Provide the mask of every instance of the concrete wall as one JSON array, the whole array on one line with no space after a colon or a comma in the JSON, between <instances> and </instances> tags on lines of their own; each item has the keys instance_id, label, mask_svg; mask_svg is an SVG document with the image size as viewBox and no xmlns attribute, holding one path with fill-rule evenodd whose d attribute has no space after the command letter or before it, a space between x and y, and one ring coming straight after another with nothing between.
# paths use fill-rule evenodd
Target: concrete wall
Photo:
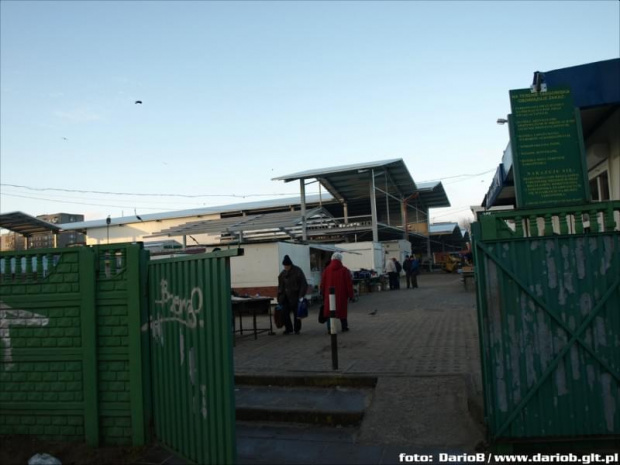
<instances>
[{"instance_id":1,"label":"concrete wall","mask_svg":"<svg viewBox=\"0 0 620 465\"><path fill-rule=\"evenodd\" d=\"M126 245L113 248L90 248L82 247L0 254L0 263L20 263L13 271L0 265L0 281L2 336L2 356L0 362L0 436L13 434L36 436L44 440L74 442L86 441L91 445L144 445L147 424L144 411L150 407L143 390L148 373L142 371L140 318L146 257L139 245Z\"/></svg>"},{"instance_id":2,"label":"concrete wall","mask_svg":"<svg viewBox=\"0 0 620 465\"><path fill-rule=\"evenodd\" d=\"M108 227L105 226L89 228L87 230L87 245L103 245L108 243L108 234L109 236L109 243L143 242L147 242L144 237L157 233L164 229L179 226L188 222L210 220L221 218L219 214L209 215L177 218L152 221L135 222L122 224L113 224ZM219 234L216 236L210 236L206 234L191 235L200 243L205 244L219 242ZM181 243L183 242L183 236L175 236L171 237L161 237L150 240L156 242L167 239L171 239L176 240ZM192 239L187 237L187 245L190 246L196 244Z\"/></svg>"}]
</instances>

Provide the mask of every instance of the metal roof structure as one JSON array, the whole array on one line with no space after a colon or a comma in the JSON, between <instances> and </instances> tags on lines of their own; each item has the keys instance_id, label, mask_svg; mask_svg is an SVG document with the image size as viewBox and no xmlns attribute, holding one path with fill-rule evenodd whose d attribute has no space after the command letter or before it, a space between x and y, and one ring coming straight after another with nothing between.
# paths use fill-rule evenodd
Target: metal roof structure
<instances>
[{"instance_id":1,"label":"metal roof structure","mask_svg":"<svg viewBox=\"0 0 620 465\"><path fill-rule=\"evenodd\" d=\"M33 234L44 233L56 233L61 232L62 228L54 224L42 220L22 212L17 211L13 212L0 214L0 227L23 235L23 236L28 237Z\"/></svg>"},{"instance_id":2,"label":"metal roof structure","mask_svg":"<svg viewBox=\"0 0 620 465\"><path fill-rule=\"evenodd\" d=\"M438 208L449 207L450 203L442 183L439 180L434 182L430 182L418 183L417 186L422 202L429 208Z\"/></svg>"},{"instance_id":3,"label":"metal roof structure","mask_svg":"<svg viewBox=\"0 0 620 465\"><path fill-rule=\"evenodd\" d=\"M249 240L285 238L297 238L301 236L302 213L297 209L296 211L290 211L249 215L209 220L193 221L174 227L164 229L146 238L151 238L205 234L220 235L223 242L238 240ZM315 208L308 211L306 215L307 224L309 228L323 229L335 226L335 222L329 213L324 208Z\"/></svg>"},{"instance_id":4,"label":"metal roof structure","mask_svg":"<svg viewBox=\"0 0 620 465\"><path fill-rule=\"evenodd\" d=\"M458 251L467 247L466 243L469 242L469 233L463 229L455 222L447 222L443 223L430 224L430 234L433 252Z\"/></svg>"},{"instance_id":5,"label":"metal roof structure","mask_svg":"<svg viewBox=\"0 0 620 465\"><path fill-rule=\"evenodd\" d=\"M460 227L459 227L458 223L452 222L448 222L444 223L438 223L430 225L430 235L450 235L455 234L455 229L462 236Z\"/></svg>"},{"instance_id":6,"label":"metal roof structure","mask_svg":"<svg viewBox=\"0 0 620 465\"><path fill-rule=\"evenodd\" d=\"M303 171L271 179L289 182L297 180L316 179L326 188L331 195L342 203L346 203L357 199L369 197L369 186L372 172L376 177L380 174L385 175L395 194L401 197L407 197L413 194L417 188L402 159L392 159L387 160Z\"/></svg>"},{"instance_id":7,"label":"metal roof structure","mask_svg":"<svg viewBox=\"0 0 620 465\"><path fill-rule=\"evenodd\" d=\"M415 183L402 159L391 159L378 161L303 171L274 178L285 182L300 181L303 212L305 187L308 179L315 179L342 205L344 225L340 231L345 233L345 228L355 234L364 230L372 232L372 241L379 241L380 230L383 236L397 234L404 238L409 236L408 218L407 211L411 208L420 212L427 218L429 208L449 207L450 203L441 183L426 183L421 190ZM310 231L304 231L303 238L315 235ZM360 224L363 217L368 217Z\"/></svg>"},{"instance_id":8,"label":"metal roof structure","mask_svg":"<svg viewBox=\"0 0 620 465\"><path fill-rule=\"evenodd\" d=\"M113 218L111 218L110 226L123 225L148 221L157 221L187 217L249 211L254 210L267 210L298 206L300 203L300 196L232 204L226 205L174 211L164 212L149 214L140 214L140 220L135 215ZM61 226L63 230L85 230L91 228L107 227L106 219L96 220L62 224ZM306 196L306 202L313 204L326 203L334 200L328 193L321 195L315 194Z\"/></svg>"}]
</instances>

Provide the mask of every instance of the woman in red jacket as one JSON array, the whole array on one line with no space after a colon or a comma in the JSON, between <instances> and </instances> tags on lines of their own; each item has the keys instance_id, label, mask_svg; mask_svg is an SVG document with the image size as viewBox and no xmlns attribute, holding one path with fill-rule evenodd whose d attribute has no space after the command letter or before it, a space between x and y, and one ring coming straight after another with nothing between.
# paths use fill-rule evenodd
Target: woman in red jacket
<instances>
[{"instance_id":1,"label":"woman in red jacket","mask_svg":"<svg viewBox=\"0 0 620 465\"><path fill-rule=\"evenodd\" d=\"M343 332L349 331L347 317L347 312L348 300L354 297L351 274L349 269L342 265L342 254L337 252L332 255L330 263L324 271L321 279L320 288L324 301L324 315L327 319L329 326L330 307L329 302L330 288L335 287L336 305L336 317L340 319Z\"/></svg>"}]
</instances>

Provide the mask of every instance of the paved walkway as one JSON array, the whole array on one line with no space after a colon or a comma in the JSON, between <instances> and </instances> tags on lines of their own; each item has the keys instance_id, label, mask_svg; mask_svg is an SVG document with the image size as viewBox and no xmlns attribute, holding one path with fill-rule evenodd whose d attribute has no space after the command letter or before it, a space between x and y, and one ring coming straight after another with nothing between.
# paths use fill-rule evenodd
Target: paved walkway
<instances>
[{"instance_id":1,"label":"paved walkway","mask_svg":"<svg viewBox=\"0 0 620 465\"><path fill-rule=\"evenodd\" d=\"M283 335L279 329L276 335L259 334L257 341L251 336L237 337L234 353L236 374L310 375L315 374L363 374L377 376L378 381L371 404L354 442L359 452L366 450L381 454L381 463L399 462L389 450L411 454L431 451L471 452L483 438L482 429L471 417L472 407L481 406L481 381L474 291L465 291L459 276L436 273L420 275L418 289L387 291L362 295L358 301L349 305L349 332L338 334L339 370L332 370L331 343L325 326L317 322L318 305L311 307L310 317L304 321L301 335ZM267 316L259 319L258 326L268 326Z\"/></svg>"},{"instance_id":2,"label":"paved walkway","mask_svg":"<svg viewBox=\"0 0 620 465\"><path fill-rule=\"evenodd\" d=\"M339 373L389 375L473 375L478 386L480 378L479 348L474 292L465 290L458 275L433 274L420 276L420 288L362 294L358 302L349 304L349 332L338 334ZM279 329L274 337L262 332L255 341L252 336L237 337L234 353L236 374L271 373L332 372L331 345L325 326L317 322L318 305L313 305L299 335L282 335ZM267 316L258 318L258 327L268 325Z\"/></svg>"}]
</instances>

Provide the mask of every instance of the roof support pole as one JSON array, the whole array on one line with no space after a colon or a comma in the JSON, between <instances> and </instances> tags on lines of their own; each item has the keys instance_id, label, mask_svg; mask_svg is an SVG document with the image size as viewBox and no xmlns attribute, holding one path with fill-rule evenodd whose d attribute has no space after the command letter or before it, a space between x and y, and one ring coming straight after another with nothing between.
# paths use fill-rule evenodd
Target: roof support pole
<instances>
[{"instance_id":1,"label":"roof support pole","mask_svg":"<svg viewBox=\"0 0 620 465\"><path fill-rule=\"evenodd\" d=\"M185 250L187 247L187 236L185 235L182 236L182 241L183 249Z\"/></svg>"},{"instance_id":2,"label":"roof support pole","mask_svg":"<svg viewBox=\"0 0 620 465\"><path fill-rule=\"evenodd\" d=\"M374 168L371 172L370 195L372 223L373 242L379 242L378 231L378 224L377 211L376 198L375 179Z\"/></svg>"},{"instance_id":3,"label":"roof support pole","mask_svg":"<svg viewBox=\"0 0 620 465\"><path fill-rule=\"evenodd\" d=\"M389 196L388 193L389 193L388 184L388 179L387 172L384 173L385 179L386 201L387 222L388 225L391 225L390 218Z\"/></svg>"},{"instance_id":4,"label":"roof support pole","mask_svg":"<svg viewBox=\"0 0 620 465\"><path fill-rule=\"evenodd\" d=\"M343 205L344 219L345 223L348 223L348 203L346 202L344 202Z\"/></svg>"},{"instance_id":5,"label":"roof support pole","mask_svg":"<svg viewBox=\"0 0 620 465\"><path fill-rule=\"evenodd\" d=\"M433 260L432 261L431 248L430 226L430 219L429 210L427 207L426 211L427 227L427 254L429 262L429 272L432 272Z\"/></svg>"},{"instance_id":6,"label":"roof support pole","mask_svg":"<svg viewBox=\"0 0 620 465\"><path fill-rule=\"evenodd\" d=\"M307 242L307 230L306 207L305 183L305 179L300 179L301 204L302 228L302 240Z\"/></svg>"},{"instance_id":7,"label":"roof support pole","mask_svg":"<svg viewBox=\"0 0 620 465\"><path fill-rule=\"evenodd\" d=\"M58 235L55 231L52 235L53 239L53 248L57 248L58 246Z\"/></svg>"},{"instance_id":8,"label":"roof support pole","mask_svg":"<svg viewBox=\"0 0 620 465\"><path fill-rule=\"evenodd\" d=\"M409 201L412 200L417 199L419 195L419 191L414 193L406 198L401 198L400 202L401 202L402 213L401 213L403 225L404 233L404 239L408 241L408 223L409 225L408 216ZM418 210L416 207L416 224L418 221Z\"/></svg>"},{"instance_id":9,"label":"roof support pole","mask_svg":"<svg viewBox=\"0 0 620 465\"><path fill-rule=\"evenodd\" d=\"M406 199L402 198L400 202L401 210L401 216L403 228L403 238L404 240L408 240L408 233L407 212L407 203Z\"/></svg>"}]
</instances>

